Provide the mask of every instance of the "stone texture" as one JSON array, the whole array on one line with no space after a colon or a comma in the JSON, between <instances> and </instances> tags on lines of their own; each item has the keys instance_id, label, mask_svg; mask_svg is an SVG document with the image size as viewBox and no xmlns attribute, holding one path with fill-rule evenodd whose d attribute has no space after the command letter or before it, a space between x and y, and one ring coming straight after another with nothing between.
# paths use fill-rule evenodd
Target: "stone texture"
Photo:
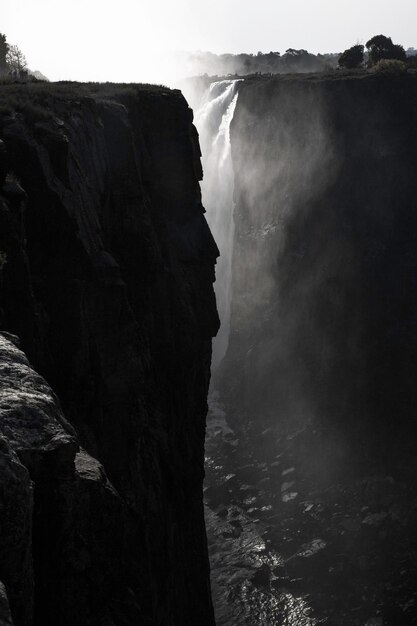
<instances>
[{"instance_id":1,"label":"stone texture","mask_svg":"<svg viewBox=\"0 0 417 626\"><path fill-rule=\"evenodd\" d=\"M8 599L6 590L3 584L0 581L0 622L1 626L13 626L13 622L11 617Z\"/></svg>"},{"instance_id":2,"label":"stone texture","mask_svg":"<svg viewBox=\"0 0 417 626\"><path fill-rule=\"evenodd\" d=\"M102 466L79 447L74 429L65 420L56 397L45 381L29 365L25 356L11 340L12 336L0 334L0 462L2 469L2 522L0 535L1 575L7 587L15 624L48 623L66 624L83 623L110 623L114 613L117 624L117 603L133 604L128 593L123 561L125 537L124 507L121 498L109 482Z\"/></svg>"},{"instance_id":3,"label":"stone texture","mask_svg":"<svg viewBox=\"0 0 417 626\"><path fill-rule=\"evenodd\" d=\"M46 406L40 405L49 439L35 433L36 446L22 449L21 456L35 482L34 546L36 623L95 624L213 624L202 500L205 419L212 337L219 327L212 284L217 250L205 220L198 180L202 176L197 136L187 104L179 91L134 88L86 93L87 87L56 86L48 108L54 114L38 119L13 111L0 118L0 136L7 148L8 168L18 178L13 188L5 183L0 200L0 247L8 256L1 275L1 305L4 330L17 334L32 363L53 388L63 409L50 423ZM50 518L49 526L43 526L44 515ZM78 441L85 451L78 454Z\"/></svg>"},{"instance_id":4,"label":"stone texture","mask_svg":"<svg viewBox=\"0 0 417 626\"><path fill-rule=\"evenodd\" d=\"M16 624L30 624L33 611L33 578L32 553L32 531L33 497L32 487L28 471L22 464L4 436L0 434L0 465L1 475L0 510L1 517L0 536L0 573L1 579L7 586L7 596L4 588L0 590L0 617L8 625L8 604L10 600Z\"/></svg>"}]
</instances>

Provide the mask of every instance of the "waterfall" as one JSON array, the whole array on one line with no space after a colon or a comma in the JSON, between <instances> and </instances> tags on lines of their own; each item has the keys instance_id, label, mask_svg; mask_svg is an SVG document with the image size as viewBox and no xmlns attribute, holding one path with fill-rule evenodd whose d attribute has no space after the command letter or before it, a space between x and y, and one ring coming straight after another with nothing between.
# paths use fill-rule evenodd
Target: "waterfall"
<instances>
[{"instance_id":1,"label":"waterfall","mask_svg":"<svg viewBox=\"0 0 417 626\"><path fill-rule=\"evenodd\" d=\"M211 84L196 115L195 123L199 132L203 156L204 178L202 184L203 203L207 211L207 219L220 251L220 257L217 264L215 289L221 325L219 332L213 344L213 370L217 367L226 353L229 338L231 305L232 260L234 231L233 208L234 174L231 154L230 127L234 114L238 97L237 84L240 80L223 80Z\"/></svg>"}]
</instances>

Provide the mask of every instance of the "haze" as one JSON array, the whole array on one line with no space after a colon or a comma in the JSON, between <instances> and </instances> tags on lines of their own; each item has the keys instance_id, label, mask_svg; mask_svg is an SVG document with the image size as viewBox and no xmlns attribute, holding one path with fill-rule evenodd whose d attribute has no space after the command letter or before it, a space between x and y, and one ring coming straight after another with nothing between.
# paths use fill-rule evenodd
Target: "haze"
<instances>
[{"instance_id":1,"label":"haze","mask_svg":"<svg viewBox=\"0 0 417 626\"><path fill-rule=\"evenodd\" d=\"M180 67L176 67L171 55L172 51L208 50L216 53L229 52L285 51L289 47L306 49L312 52L338 52L357 42L364 42L373 34L385 33L406 47L417 46L414 28L417 18L417 5L415 0L400 0L396 3L374 0L345 0L337 2L326 0L288 0L284 2L277 0L214 0L203 2L199 0L121 0L117 3L106 0L73 0L70 4L53 0L0 0L1 14L1 31L6 34L8 42L18 44L28 59L30 69L40 70L52 80L69 79L74 80L171 82L184 74Z\"/></svg>"}]
</instances>

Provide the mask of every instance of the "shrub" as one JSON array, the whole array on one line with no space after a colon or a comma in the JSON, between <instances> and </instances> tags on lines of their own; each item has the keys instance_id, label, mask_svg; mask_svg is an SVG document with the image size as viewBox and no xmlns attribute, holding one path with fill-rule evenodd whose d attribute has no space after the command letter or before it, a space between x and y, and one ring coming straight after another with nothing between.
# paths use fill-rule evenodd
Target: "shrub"
<instances>
[{"instance_id":1,"label":"shrub","mask_svg":"<svg viewBox=\"0 0 417 626\"><path fill-rule=\"evenodd\" d=\"M406 63L402 61L393 59L382 59L373 66L372 71L376 73L381 73L393 75L400 75L406 73L407 69Z\"/></svg>"}]
</instances>

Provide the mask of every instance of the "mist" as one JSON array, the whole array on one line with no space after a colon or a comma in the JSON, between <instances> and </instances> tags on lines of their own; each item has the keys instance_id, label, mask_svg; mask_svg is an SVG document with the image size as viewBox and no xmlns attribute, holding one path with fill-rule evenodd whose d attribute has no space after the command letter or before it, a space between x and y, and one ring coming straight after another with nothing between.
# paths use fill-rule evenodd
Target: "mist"
<instances>
[{"instance_id":1,"label":"mist","mask_svg":"<svg viewBox=\"0 0 417 626\"><path fill-rule=\"evenodd\" d=\"M270 623L277 611L291 624L352 624L352 604L344 599L347 587L354 598L363 584L372 595L358 609L365 624L380 612L397 615L397 596L385 601L378 579L391 580L394 572L385 566L385 559L407 553L411 529L409 518L405 530L396 536L395 523L386 530L396 545L389 551L377 540L378 520L390 515L391 506L402 506L395 487L414 466L407 438L414 440L415 426L411 419L417 401L409 373L416 367L415 348L404 338L412 335L413 280L405 267L408 262L407 230L416 231L411 200L416 195L405 150L407 126L395 122L405 101L387 82L350 84L350 77L327 78L319 76L270 78L260 76L218 81L205 78L189 82L187 96L194 105L203 154L203 203L221 254L216 270L216 291L222 329L214 343L207 451L207 521L212 563L212 578L219 625ZM298 586L312 594L303 606ZM357 580L346 581L346 571L359 571ZM230 537L229 556L224 555L224 537ZM363 539L375 520L373 539ZM221 582L235 575L234 584ZM393 414L402 426L393 426ZM233 600L224 600L233 588ZM247 562L256 563L254 574ZM339 567L337 582L332 573Z\"/></svg>"},{"instance_id":2,"label":"mist","mask_svg":"<svg viewBox=\"0 0 417 626\"><path fill-rule=\"evenodd\" d=\"M230 328L232 263L234 236L233 200L234 176L231 154L230 129L238 98L238 80L224 80L210 83L200 101L192 93L192 97L197 103L195 123L199 131L203 157L203 165L204 177L202 183L202 192L204 205L207 212L207 221L219 248L220 255L216 267L216 275L215 290L221 326L213 345L212 371L216 369L226 353L229 339Z\"/></svg>"}]
</instances>

